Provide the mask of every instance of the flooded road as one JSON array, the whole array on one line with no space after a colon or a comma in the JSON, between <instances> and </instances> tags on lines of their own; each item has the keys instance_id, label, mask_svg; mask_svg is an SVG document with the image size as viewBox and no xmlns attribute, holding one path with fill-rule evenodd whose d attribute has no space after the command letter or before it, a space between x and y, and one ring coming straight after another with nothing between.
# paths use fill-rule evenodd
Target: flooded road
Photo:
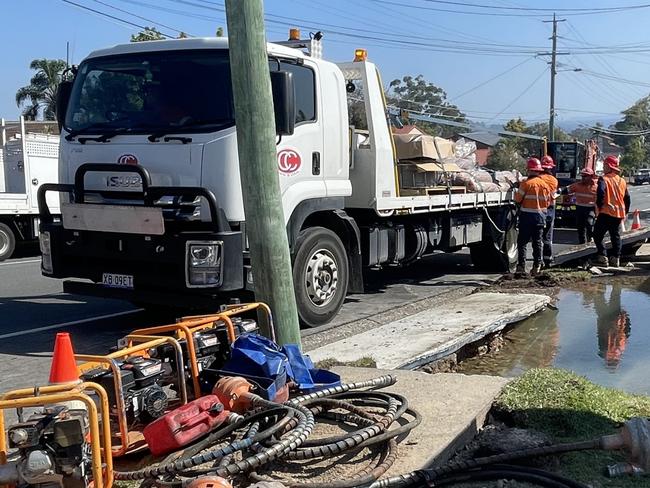
<instances>
[{"instance_id":1,"label":"flooded road","mask_svg":"<svg viewBox=\"0 0 650 488\"><path fill-rule=\"evenodd\" d=\"M609 283L596 279L560 291L557 303L558 310L547 310L519 324L506 335L504 346L499 352L466 360L459 367L459 371L468 374L490 374L508 377L516 376L531 368L552 366L571 370L601 385L614 387L635 393L650 394L650 278L630 278Z\"/></svg>"}]
</instances>

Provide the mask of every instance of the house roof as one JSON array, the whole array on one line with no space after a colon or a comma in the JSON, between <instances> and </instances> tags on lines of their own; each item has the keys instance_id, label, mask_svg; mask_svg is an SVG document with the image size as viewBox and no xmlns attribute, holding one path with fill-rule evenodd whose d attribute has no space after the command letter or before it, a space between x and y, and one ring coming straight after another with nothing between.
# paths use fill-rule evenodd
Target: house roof
<instances>
[{"instance_id":1,"label":"house roof","mask_svg":"<svg viewBox=\"0 0 650 488\"><path fill-rule=\"evenodd\" d=\"M495 146L501 138L501 136L497 134L489 132L469 132L465 133L457 133L458 137L462 137L491 147Z\"/></svg>"}]
</instances>

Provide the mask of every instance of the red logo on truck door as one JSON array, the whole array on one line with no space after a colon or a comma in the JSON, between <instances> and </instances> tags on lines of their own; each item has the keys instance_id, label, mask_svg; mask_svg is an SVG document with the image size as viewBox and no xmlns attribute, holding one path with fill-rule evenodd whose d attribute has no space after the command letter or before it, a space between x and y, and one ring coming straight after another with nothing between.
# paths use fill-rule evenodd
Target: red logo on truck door
<instances>
[{"instance_id":1,"label":"red logo on truck door","mask_svg":"<svg viewBox=\"0 0 650 488\"><path fill-rule=\"evenodd\" d=\"M278 166L280 173L285 175L289 175L293 174L299 170L302 164L301 157L298 151L294 149L286 148L278 152L277 158L278 160Z\"/></svg>"},{"instance_id":2,"label":"red logo on truck door","mask_svg":"<svg viewBox=\"0 0 650 488\"><path fill-rule=\"evenodd\" d=\"M137 165L139 161L138 162L138 158L135 155L131 154L124 154L120 156L119 156L116 163L120 164L133 165Z\"/></svg>"}]
</instances>

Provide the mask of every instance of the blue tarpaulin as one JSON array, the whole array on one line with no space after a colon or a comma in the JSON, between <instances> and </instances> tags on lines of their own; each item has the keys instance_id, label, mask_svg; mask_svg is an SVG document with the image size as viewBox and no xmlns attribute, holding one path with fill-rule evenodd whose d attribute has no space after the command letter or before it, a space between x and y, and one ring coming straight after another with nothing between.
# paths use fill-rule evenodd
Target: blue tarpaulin
<instances>
[{"instance_id":1,"label":"blue tarpaulin","mask_svg":"<svg viewBox=\"0 0 650 488\"><path fill-rule=\"evenodd\" d=\"M284 376L296 383L301 391L308 392L339 385L340 381L340 376L332 372L315 368L313 363L309 357L301 353L299 347L294 344L286 345L281 348L274 342L262 336L255 334L245 334L236 339L232 346L230 360L224 365L223 370L232 373L240 374L244 376L264 377L274 381L279 376Z\"/></svg>"}]
</instances>

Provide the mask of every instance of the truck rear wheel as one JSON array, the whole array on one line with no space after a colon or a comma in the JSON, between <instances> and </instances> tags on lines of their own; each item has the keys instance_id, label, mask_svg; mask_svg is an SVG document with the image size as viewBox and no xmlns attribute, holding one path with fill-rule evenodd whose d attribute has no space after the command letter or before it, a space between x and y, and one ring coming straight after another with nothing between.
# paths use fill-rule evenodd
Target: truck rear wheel
<instances>
[{"instance_id":1,"label":"truck rear wheel","mask_svg":"<svg viewBox=\"0 0 650 488\"><path fill-rule=\"evenodd\" d=\"M347 293L349 277L349 267L347 255L345 248L338 236L330 230L322 227L313 227L301 231L296 240L293 264L293 279L299 316L301 323L310 327L316 327L327 323L333 319L340 309Z\"/></svg>"},{"instance_id":2,"label":"truck rear wheel","mask_svg":"<svg viewBox=\"0 0 650 488\"><path fill-rule=\"evenodd\" d=\"M9 226L3 223L0 223L0 261L5 260L12 256L15 249L16 241L15 236L13 232Z\"/></svg>"},{"instance_id":3,"label":"truck rear wheel","mask_svg":"<svg viewBox=\"0 0 650 488\"><path fill-rule=\"evenodd\" d=\"M515 224L516 214L513 210L507 214L502 220L502 229L506 231L499 243L485 236L483 241L470 246L470 253L473 264L475 268L483 271L510 272L514 272L517 262L518 253L517 240L518 232Z\"/></svg>"}]
</instances>

